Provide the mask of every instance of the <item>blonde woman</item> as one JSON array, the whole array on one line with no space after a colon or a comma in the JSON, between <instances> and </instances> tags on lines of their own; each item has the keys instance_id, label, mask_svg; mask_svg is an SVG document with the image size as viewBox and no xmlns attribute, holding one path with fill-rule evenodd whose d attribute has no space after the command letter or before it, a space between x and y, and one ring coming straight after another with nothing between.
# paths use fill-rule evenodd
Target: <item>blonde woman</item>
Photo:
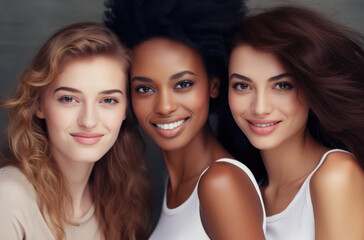
<instances>
[{"instance_id":1,"label":"blonde woman","mask_svg":"<svg viewBox=\"0 0 364 240\"><path fill-rule=\"evenodd\" d=\"M139 140L129 106L127 73L130 65L129 51L121 45L113 33L102 25L94 23L78 23L60 30L46 42L29 66L21 75L15 97L2 103L1 106L10 108L9 141L9 148L5 155L5 166L0 169L0 230L2 238L7 239L142 239L147 235L149 214L148 205L148 188L145 177L145 169L142 159Z\"/></svg>"}]
</instances>

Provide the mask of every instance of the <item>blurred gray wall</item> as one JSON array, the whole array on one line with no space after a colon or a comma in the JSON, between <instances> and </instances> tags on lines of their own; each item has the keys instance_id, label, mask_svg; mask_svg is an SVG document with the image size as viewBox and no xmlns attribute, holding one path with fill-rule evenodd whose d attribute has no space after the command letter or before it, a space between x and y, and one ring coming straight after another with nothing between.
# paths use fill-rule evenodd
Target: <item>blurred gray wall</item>
<instances>
[{"instance_id":1,"label":"blurred gray wall","mask_svg":"<svg viewBox=\"0 0 364 240\"><path fill-rule=\"evenodd\" d=\"M0 0L0 100L3 100L11 95L15 86L17 76L20 72L30 61L44 42L58 29L72 23L80 21L89 21L102 22L103 6L103 0ZM310 6L324 12L330 18L364 33L364 0L315 0L287 1L259 0L251 0L247 2L248 8L257 8L285 3L297 3ZM147 141L147 152L146 156L148 166L151 171L153 183L153 189L155 196L154 204L155 206L154 223L157 220L163 192L162 184L163 186L162 175L165 175L165 168L159 151L155 144L145 137ZM0 129L6 129L6 112L2 111L0 115Z\"/></svg>"},{"instance_id":2,"label":"blurred gray wall","mask_svg":"<svg viewBox=\"0 0 364 240\"><path fill-rule=\"evenodd\" d=\"M297 4L315 9L321 12L332 20L333 20L341 24L346 25L364 34L364 0L289 0L248 0L247 5L249 9L256 8L262 8L266 7L279 5L284 4Z\"/></svg>"}]
</instances>

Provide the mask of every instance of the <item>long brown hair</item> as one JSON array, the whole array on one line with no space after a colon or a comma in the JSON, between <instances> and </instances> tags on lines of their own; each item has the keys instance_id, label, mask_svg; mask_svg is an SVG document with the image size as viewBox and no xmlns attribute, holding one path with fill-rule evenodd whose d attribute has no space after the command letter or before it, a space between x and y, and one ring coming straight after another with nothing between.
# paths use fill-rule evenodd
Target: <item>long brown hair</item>
<instances>
[{"instance_id":1,"label":"long brown hair","mask_svg":"<svg viewBox=\"0 0 364 240\"><path fill-rule=\"evenodd\" d=\"M10 108L10 117L8 133L9 148L6 152L7 161L4 163L17 166L25 175L37 191L40 201L40 209L44 218L47 212L50 220L47 224L57 239L65 239L64 223L70 223L66 216L66 212L71 206L71 200L66 181L52 156L48 142L48 138L44 120L37 118L35 114L49 86L60 73L65 62L73 59L103 55L117 59L124 68L127 75L130 67L130 53L110 30L100 24L94 23L78 23L69 26L57 32L45 43L31 63L21 74L16 92L15 97L0 104ZM110 150L95 164L89 180L92 189L96 216L106 239L145 239L149 230L149 188L147 182L147 172L143 161L142 150L142 143L135 124L136 121L129 106L127 108L127 116L121 128L116 142Z\"/></svg>"},{"instance_id":2,"label":"long brown hair","mask_svg":"<svg viewBox=\"0 0 364 240\"><path fill-rule=\"evenodd\" d=\"M267 10L259 14L246 18L239 27L232 42L232 48L245 43L259 50L274 54L291 73L299 88L307 97L310 108L308 127L312 135L321 143L329 147L338 147L346 149L352 152L363 167L364 165L364 57L363 46L364 40L363 36L343 26L338 25L320 14L307 8L295 6L282 6Z\"/></svg>"}]
</instances>

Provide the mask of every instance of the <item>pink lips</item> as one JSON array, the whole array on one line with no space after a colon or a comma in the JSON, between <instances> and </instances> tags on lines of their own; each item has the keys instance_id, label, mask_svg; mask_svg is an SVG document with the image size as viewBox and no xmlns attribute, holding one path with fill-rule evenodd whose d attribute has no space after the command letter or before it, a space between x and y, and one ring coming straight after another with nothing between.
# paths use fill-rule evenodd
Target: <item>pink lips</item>
<instances>
[{"instance_id":1,"label":"pink lips","mask_svg":"<svg viewBox=\"0 0 364 240\"><path fill-rule=\"evenodd\" d=\"M70 134L76 141L82 144L88 145L92 145L95 144L100 141L100 140L104 135L105 134L93 133L74 133Z\"/></svg>"},{"instance_id":2,"label":"pink lips","mask_svg":"<svg viewBox=\"0 0 364 240\"><path fill-rule=\"evenodd\" d=\"M255 134L260 135L267 135L274 131L278 126L281 121L266 121L258 120L247 120L250 128Z\"/></svg>"}]
</instances>

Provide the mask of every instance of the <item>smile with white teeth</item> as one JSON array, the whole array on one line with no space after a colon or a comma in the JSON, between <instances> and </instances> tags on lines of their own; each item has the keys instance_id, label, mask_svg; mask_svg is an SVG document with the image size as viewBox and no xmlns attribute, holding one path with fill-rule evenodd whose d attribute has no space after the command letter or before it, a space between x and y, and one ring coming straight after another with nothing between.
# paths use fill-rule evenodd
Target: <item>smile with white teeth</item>
<instances>
[{"instance_id":1,"label":"smile with white teeth","mask_svg":"<svg viewBox=\"0 0 364 240\"><path fill-rule=\"evenodd\" d=\"M260 124L251 122L251 124L257 127L262 127L260 128L268 127L278 124L279 122L270 123L264 124Z\"/></svg>"},{"instance_id":2,"label":"smile with white teeth","mask_svg":"<svg viewBox=\"0 0 364 240\"><path fill-rule=\"evenodd\" d=\"M167 124L155 124L157 127L165 130L171 130L176 128L183 124L186 120L185 119L175 122Z\"/></svg>"}]
</instances>

